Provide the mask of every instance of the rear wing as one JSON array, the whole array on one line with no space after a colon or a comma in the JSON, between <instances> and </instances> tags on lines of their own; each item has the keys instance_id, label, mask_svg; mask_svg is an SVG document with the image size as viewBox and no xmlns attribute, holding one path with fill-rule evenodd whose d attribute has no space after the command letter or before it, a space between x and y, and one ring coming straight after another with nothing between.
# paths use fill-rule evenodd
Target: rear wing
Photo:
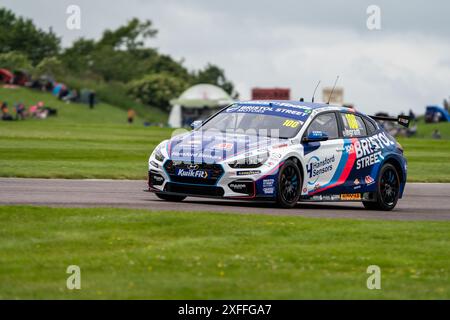
<instances>
[{"instance_id":1,"label":"rear wing","mask_svg":"<svg viewBox=\"0 0 450 320\"><path fill-rule=\"evenodd\" d=\"M408 128L410 123L411 119L409 116L401 115L400 114L397 118L384 116L368 116L371 118L375 120L387 121L391 121L396 122L401 125L407 128Z\"/></svg>"}]
</instances>

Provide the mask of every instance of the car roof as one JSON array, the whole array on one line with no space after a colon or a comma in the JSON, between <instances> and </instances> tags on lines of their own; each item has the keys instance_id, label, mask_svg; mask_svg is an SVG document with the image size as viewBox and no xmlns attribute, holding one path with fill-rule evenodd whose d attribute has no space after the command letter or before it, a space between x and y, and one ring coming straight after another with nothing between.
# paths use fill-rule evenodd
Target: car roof
<instances>
[{"instance_id":1,"label":"car roof","mask_svg":"<svg viewBox=\"0 0 450 320\"><path fill-rule=\"evenodd\" d=\"M290 105L298 107L302 107L303 106L312 109L316 109L332 107L342 108L342 106L330 105L323 103L317 103L301 101L293 100L248 100L250 101L245 101L235 102L239 105L266 105L275 104Z\"/></svg>"}]
</instances>

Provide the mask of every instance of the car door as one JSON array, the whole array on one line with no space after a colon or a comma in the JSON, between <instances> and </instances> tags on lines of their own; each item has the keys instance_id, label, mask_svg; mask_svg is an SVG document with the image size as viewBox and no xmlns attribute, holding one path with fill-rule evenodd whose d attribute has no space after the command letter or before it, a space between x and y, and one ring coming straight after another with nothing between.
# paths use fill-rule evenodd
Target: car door
<instances>
[{"instance_id":1,"label":"car door","mask_svg":"<svg viewBox=\"0 0 450 320\"><path fill-rule=\"evenodd\" d=\"M369 165L371 161L371 156L374 152L374 146L367 140L368 132L363 117L353 112L340 112L341 130L342 130L341 134L344 140L345 150L342 152L345 152L348 159L347 164L349 168L349 172L343 185L349 188L346 190L349 190L357 192L361 190L361 187L372 184L376 181L371 175Z\"/></svg>"},{"instance_id":2,"label":"car door","mask_svg":"<svg viewBox=\"0 0 450 320\"><path fill-rule=\"evenodd\" d=\"M338 113L334 112L326 112L319 114L314 118L305 132L304 137L307 137L312 131L321 131L328 135L328 140L319 142L302 142L304 153L303 170L304 174L304 178L302 191L302 195L317 195L330 188L340 163L344 148L343 139L339 136Z\"/></svg>"}]
</instances>

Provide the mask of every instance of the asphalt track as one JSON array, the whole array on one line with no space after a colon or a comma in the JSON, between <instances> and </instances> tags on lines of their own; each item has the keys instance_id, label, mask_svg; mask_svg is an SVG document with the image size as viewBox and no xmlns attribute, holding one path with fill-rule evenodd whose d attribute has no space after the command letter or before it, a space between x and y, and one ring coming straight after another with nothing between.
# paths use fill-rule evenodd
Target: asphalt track
<instances>
[{"instance_id":1,"label":"asphalt track","mask_svg":"<svg viewBox=\"0 0 450 320\"><path fill-rule=\"evenodd\" d=\"M68 207L106 207L142 209L163 211L212 212L224 212L246 214L251 213L275 215L285 215L326 218L380 219L385 220L450 220L450 184L431 184L411 183L407 184L404 197L393 212L368 211L359 203L299 203L295 209L279 209L274 204L265 202L251 202L197 198L188 198L179 204L160 200L152 193L144 192L146 181L114 180L81 180L0 178L0 205L30 205Z\"/></svg>"}]
</instances>

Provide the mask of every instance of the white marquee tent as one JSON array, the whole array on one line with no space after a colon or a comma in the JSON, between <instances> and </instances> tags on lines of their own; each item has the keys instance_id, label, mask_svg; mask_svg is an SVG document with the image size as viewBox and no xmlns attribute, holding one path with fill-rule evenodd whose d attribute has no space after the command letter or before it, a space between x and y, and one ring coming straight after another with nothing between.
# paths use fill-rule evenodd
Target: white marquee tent
<instances>
[{"instance_id":1,"label":"white marquee tent","mask_svg":"<svg viewBox=\"0 0 450 320\"><path fill-rule=\"evenodd\" d=\"M188 89L181 94L179 98L170 101L172 108L169 117L168 123L170 127L177 128L187 126L194 121L205 119L213 113L233 102L233 100L228 93L227 93L221 88L217 86L209 84L197 84Z\"/></svg>"}]
</instances>

